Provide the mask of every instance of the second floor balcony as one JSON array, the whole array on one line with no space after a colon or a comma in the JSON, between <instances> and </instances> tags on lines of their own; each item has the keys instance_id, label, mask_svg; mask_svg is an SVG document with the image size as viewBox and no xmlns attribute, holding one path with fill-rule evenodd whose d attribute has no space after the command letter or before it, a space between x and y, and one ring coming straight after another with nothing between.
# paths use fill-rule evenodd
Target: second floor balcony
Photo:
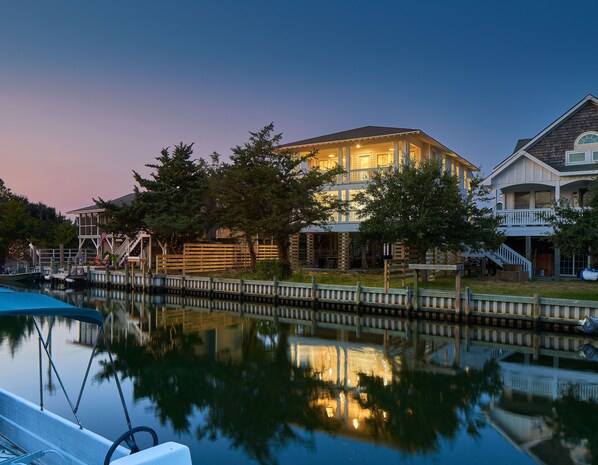
<instances>
[{"instance_id":1,"label":"second floor balcony","mask_svg":"<svg viewBox=\"0 0 598 465\"><path fill-rule=\"evenodd\" d=\"M548 219L554 214L554 210L551 208L539 208L535 209L522 209L502 210L498 210L495 212L496 216L502 219L501 224L502 227L528 227L549 226L549 222Z\"/></svg>"}]
</instances>

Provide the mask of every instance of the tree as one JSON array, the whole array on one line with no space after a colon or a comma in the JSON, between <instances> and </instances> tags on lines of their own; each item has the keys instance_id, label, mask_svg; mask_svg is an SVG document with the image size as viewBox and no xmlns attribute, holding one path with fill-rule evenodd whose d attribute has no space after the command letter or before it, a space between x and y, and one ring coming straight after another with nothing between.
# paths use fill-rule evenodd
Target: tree
<instances>
[{"instance_id":1,"label":"tree","mask_svg":"<svg viewBox=\"0 0 598 465\"><path fill-rule=\"evenodd\" d=\"M598 181L595 180L590 188L588 193L589 197L588 207L578 209L571 207L566 201L562 201L556 204L554 214L548 218L549 222L553 229L550 238L556 247L560 248L563 253L567 255L581 254L586 255L591 255L595 259L598 254Z\"/></svg>"},{"instance_id":2,"label":"tree","mask_svg":"<svg viewBox=\"0 0 598 465\"><path fill-rule=\"evenodd\" d=\"M251 246L257 236L273 237L277 245L283 278L291 273L289 250L291 236L310 226L318 226L326 228L332 213L346 211L346 205L336 197L327 195L327 186L335 182L337 176L345 171L340 166L327 170L314 169L306 171L301 169L302 165L316 156L315 152L300 156L292 150L284 149L279 146L282 134L273 134L274 124L269 124L257 133L250 132L250 139L244 145L235 147L231 156L231 163L220 166L215 187L216 215L219 224L241 234ZM255 266L255 253L251 258Z\"/></svg>"},{"instance_id":3,"label":"tree","mask_svg":"<svg viewBox=\"0 0 598 465\"><path fill-rule=\"evenodd\" d=\"M41 203L31 203L26 197L15 194L6 186L0 178L0 265L5 259L10 250L23 259L24 253L30 242L39 247L56 247L60 244L71 246L76 244L77 232L76 226L53 208Z\"/></svg>"},{"instance_id":4,"label":"tree","mask_svg":"<svg viewBox=\"0 0 598 465\"><path fill-rule=\"evenodd\" d=\"M376 174L363 192L356 195L354 200L358 206L362 220L359 230L364 237L378 238L386 242L402 242L408 247L417 249L420 263L424 263L428 250L456 251L463 250L468 247L475 250L486 248L492 250L497 248L504 239L503 235L498 232L499 220L492 215L490 208L480 205L488 201L488 191L477 177L472 179L470 190L465 194L460 191L457 178L443 168L439 161L427 160L418 165L410 163L398 168L392 168Z\"/></svg>"},{"instance_id":5,"label":"tree","mask_svg":"<svg viewBox=\"0 0 598 465\"><path fill-rule=\"evenodd\" d=\"M160 156L156 157L157 163L144 165L155 170L148 178L144 178L137 172L133 171L134 178L138 185L134 189L135 197L129 205L117 205L99 198L96 202L98 206L106 210L111 219L105 226L107 230L116 233L133 236L142 230L152 235L171 253L181 252L185 242L194 241L203 236L208 228L207 215L209 208L208 186L209 168L204 159L192 160L193 144L183 144L182 142L171 151L167 148L162 149Z\"/></svg>"}]
</instances>

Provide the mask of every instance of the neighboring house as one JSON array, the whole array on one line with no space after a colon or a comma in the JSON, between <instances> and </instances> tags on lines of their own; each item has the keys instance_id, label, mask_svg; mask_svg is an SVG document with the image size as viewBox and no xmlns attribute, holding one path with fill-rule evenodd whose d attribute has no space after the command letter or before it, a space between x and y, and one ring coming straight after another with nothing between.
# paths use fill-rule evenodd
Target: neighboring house
<instances>
[{"instance_id":1,"label":"neighboring house","mask_svg":"<svg viewBox=\"0 0 598 465\"><path fill-rule=\"evenodd\" d=\"M462 189L468 189L471 178L477 167L419 129L411 129L373 126L359 128L283 144L281 148L293 149L302 156L317 149L316 156L305 169L313 168L317 166L321 169L331 168L338 164L345 168L346 174L339 177L338 182L330 186L328 194L350 202L356 193L364 189L367 183L375 172L393 166L400 166L410 160L417 162L429 159L438 160L459 179L459 183ZM347 269L381 265L382 252L381 247L362 248L357 241L359 220L355 211L350 211L348 215L335 215L330 225L330 231L313 228L295 238L292 252L302 265L310 267Z\"/></svg>"},{"instance_id":2,"label":"neighboring house","mask_svg":"<svg viewBox=\"0 0 598 465\"><path fill-rule=\"evenodd\" d=\"M152 242L150 236L145 233L141 233L132 239L119 235L106 232L102 229L102 225L106 223L109 219L104 209L95 204L90 206L70 211L66 214L75 215L79 230L79 250L88 249L95 250L97 257L102 259L107 252L118 256L116 265L122 265L127 258L131 257L147 259L151 262L152 256ZM134 197L133 193L111 200L111 202L117 205L129 205L132 201Z\"/></svg>"},{"instance_id":3,"label":"neighboring house","mask_svg":"<svg viewBox=\"0 0 598 465\"><path fill-rule=\"evenodd\" d=\"M574 207L583 207L587 201L588 188L598 173L598 99L591 94L582 100L533 138L519 140L512 154L497 166L485 182L495 190L496 214L503 219L501 227L508 236L506 244L531 261L534 276L574 276L588 264L588 256L563 256L545 237L552 231L546 219L553 211L554 202L565 201Z\"/></svg>"}]
</instances>

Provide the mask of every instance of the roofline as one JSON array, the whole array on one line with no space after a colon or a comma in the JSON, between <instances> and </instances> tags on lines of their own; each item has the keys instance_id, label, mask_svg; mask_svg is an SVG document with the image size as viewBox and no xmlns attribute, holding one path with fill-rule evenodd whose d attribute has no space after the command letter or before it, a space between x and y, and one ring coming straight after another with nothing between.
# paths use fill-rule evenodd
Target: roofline
<instances>
[{"instance_id":1,"label":"roofline","mask_svg":"<svg viewBox=\"0 0 598 465\"><path fill-rule=\"evenodd\" d=\"M456 156L467 163L472 171L479 171L479 168L468 160L458 154L437 140L421 130L419 129L410 131L392 133L381 135L356 138L341 139L319 143L303 144L292 145L282 144L281 149L296 149L321 146L326 145L335 145L339 143L349 143L354 141L373 140L398 136L406 136L416 134L422 135L435 143L441 148L451 154Z\"/></svg>"},{"instance_id":2,"label":"roofline","mask_svg":"<svg viewBox=\"0 0 598 465\"><path fill-rule=\"evenodd\" d=\"M589 94L581 100L570 109L549 125L534 137L521 147L518 151L513 153L493 168L493 172L498 169L506 162L511 158L523 151L524 151L536 142L548 132L557 126L572 114L578 110L581 106L590 101L598 105L598 99L591 94Z\"/></svg>"},{"instance_id":3,"label":"roofline","mask_svg":"<svg viewBox=\"0 0 598 465\"><path fill-rule=\"evenodd\" d=\"M489 184L493 178L504 171L508 167L520 158L525 157L529 159L533 162L546 169L558 176L561 176L561 172L560 172L551 166L538 159L527 152L523 150L519 150L519 151L508 159L504 161L501 167L493 171L489 176L484 179L484 184Z\"/></svg>"},{"instance_id":4,"label":"roofline","mask_svg":"<svg viewBox=\"0 0 598 465\"><path fill-rule=\"evenodd\" d=\"M325 142L318 143L304 144L291 145L287 144L282 144L279 148L287 149L298 148L313 147L323 145L337 144L340 142L348 142L360 140L368 140L377 139L396 136L402 135L406 135L422 133L422 130L413 130L411 131L399 132L380 135L363 137L355 138L339 139Z\"/></svg>"},{"instance_id":5,"label":"roofline","mask_svg":"<svg viewBox=\"0 0 598 465\"><path fill-rule=\"evenodd\" d=\"M82 208L65 212L65 214L71 214L90 213L100 213L106 210L103 208L96 207L94 208Z\"/></svg>"}]
</instances>

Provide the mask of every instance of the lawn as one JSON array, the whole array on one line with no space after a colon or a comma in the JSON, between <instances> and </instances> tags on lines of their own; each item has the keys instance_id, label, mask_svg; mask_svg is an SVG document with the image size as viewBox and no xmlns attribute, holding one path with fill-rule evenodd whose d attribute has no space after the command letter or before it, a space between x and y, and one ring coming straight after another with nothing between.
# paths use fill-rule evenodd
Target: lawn
<instances>
[{"instance_id":1,"label":"lawn","mask_svg":"<svg viewBox=\"0 0 598 465\"><path fill-rule=\"evenodd\" d=\"M568 280L558 281L546 280L526 282L521 283L501 281L491 278L484 279L464 277L462 281L462 288L470 287L473 293L488 294L530 296L537 294L543 297L589 300L598 300L598 283L575 280ZM326 271L308 272L296 272L287 280L295 282L311 282L313 275L319 284L355 285L358 280L364 287L383 287L383 272L346 272ZM430 282L426 285L419 284L421 288L440 289L454 289L454 277L443 277ZM238 272L229 271L211 274L215 277L246 279L269 279L249 272ZM401 284L397 278L392 278L390 287L400 287ZM406 285L413 286L413 282L408 281Z\"/></svg>"}]
</instances>

